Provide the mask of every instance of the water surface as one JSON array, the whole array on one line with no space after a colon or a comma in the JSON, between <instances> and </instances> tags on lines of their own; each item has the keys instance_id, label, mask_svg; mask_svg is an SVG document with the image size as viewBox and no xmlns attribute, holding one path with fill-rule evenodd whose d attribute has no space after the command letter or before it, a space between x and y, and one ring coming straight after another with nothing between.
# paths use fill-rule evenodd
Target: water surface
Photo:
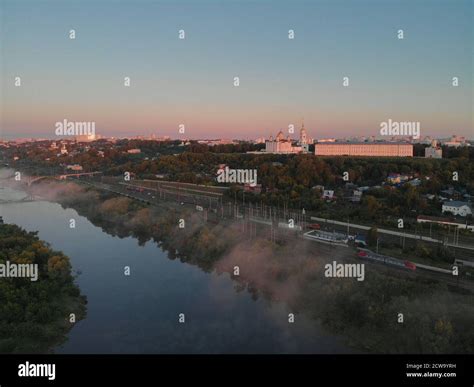
<instances>
[{"instance_id":1,"label":"water surface","mask_svg":"<svg viewBox=\"0 0 474 387\"><path fill-rule=\"evenodd\" d=\"M332 353L349 352L340 339L323 332L317 323L297 314L295 324L288 324L288 309L284 304L271 302L262 298L255 301L247 291L238 292L235 288L236 284L227 274L206 273L196 266L167 258L167 254L151 241L140 247L137 240L130 237L121 239L107 234L71 209L63 209L59 204L43 201L0 204L1 213L6 223L14 223L30 231L39 231L39 237L50 243L53 249L60 250L70 257L74 271L80 271L77 281L82 293L88 298L88 309L86 318L76 324L69 334L69 340L55 351L61 353ZM26 194L6 187L0 190L0 200L18 200ZM177 322L179 313L184 313L186 321L183 325ZM76 229L70 229L68 221L72 218L76 220ZM130 266L131 276L124 276L124 266Z\"/></svg>"}]
</instances>

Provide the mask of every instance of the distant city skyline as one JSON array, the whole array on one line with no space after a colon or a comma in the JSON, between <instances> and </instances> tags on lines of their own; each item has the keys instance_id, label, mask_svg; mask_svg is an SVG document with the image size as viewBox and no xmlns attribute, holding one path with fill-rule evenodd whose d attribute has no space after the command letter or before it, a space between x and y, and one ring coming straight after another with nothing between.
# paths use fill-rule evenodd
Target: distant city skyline
<instances>
[{"instance_id":1,"label":"distant city skyline","mask_svg":"<svg viewBox=\"0 0 474 387\"><path fill-rule=\"evenodd\" d=\"M0 6L2 15L2 81L0 139L54 137L55 122L65 120L96 122L96 134L107 137L158 136L195 139L216 138L253 140L259 137L267 137L281 130L287 135L289 123L295 125L295 138L303 120L310 138L379 136L380 123L389 119L420 122L421 137L447 138L454 134L474 139L472 88L473 1L314 1L222 1L171 2L155 1L120 2L116 1L18 1L4 0ZM131 87L124 87L124 77L131 77ZM185 40L178 39L178 30L185 30ZM459 86L452 87L452 77L459 77ZM179 124L185 124L186 133L178 133ZM296 34L293 40L287 39L290 28ZM76 39L69 39L70 29L75 29ZM398 29L403 29L404 39L397 39ZM349 87L343 87L343 77L349 77ZM16 76L21 77L21 87L14 85ZM236 75L240 80L240 86L233 86Z\"/></svg>"}]
</instances>

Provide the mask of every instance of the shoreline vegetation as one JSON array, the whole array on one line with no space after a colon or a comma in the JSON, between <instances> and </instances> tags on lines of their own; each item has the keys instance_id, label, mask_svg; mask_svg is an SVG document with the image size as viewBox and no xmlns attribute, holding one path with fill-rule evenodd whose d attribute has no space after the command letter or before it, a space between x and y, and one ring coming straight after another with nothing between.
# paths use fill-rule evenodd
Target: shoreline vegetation
<instances>
[{"instance_id":1,"label":"shoreline vegetation","mask_svg":"<svg viewBox=\"0 0 474 387\"><path fill-rule=\"evenodd\" d=\"M248 238L236 222L228 224L206 222L197 212L168 201L163 207L145 205L129 199L69 182L40 182L35 188L43 198L59 203L63 208L72 208L108 234L122 238L133 236L141 246L151 240L168 253L168 258L195 265L207 272L227 273L235 282L235 291L248 291L254 299L261 297L270 301L285 302L295 314L305 314L320 324L327 333L342 336L349 347L361 352L382 353L472 353L474 349L474 332L471 325L474 320L473 294L437 281L413 276L374 265L367 265L365 280L360 282L350 278L341 279L325 278L324 265L335 260L355 259L347 256L347 249L332 249L325 246L298 239L274 243L263 237ZM179 219L184 219L186 227L178 228ZM234 275L234 268L239 267L239 276Z\"/></svg>"},{"instance_id":2,"label":"shoreline vegetation","mask_svg":"<svg viewBox=\"0 0 474 387\"><path fill-rule=\"evenodd\" d=\"M64 207L71 207L107 233L121 237L134 236L141 245L152 240L168 253L169 258L196 265L206 272L228 273L235 282L236 291L248 291L253 297L285 302L296 314L303 313L320 322L329 333L344 336L349 347L365 352L388 353L471 353L474 349L474 333L471 328L474 317L473 294L450 288L445 284L436 281L408 276L404 273L395 273L385 268L368 265L365 281L359 282L353 279L333 279L324 277L324 263L346 258L346 249L327 249L299 239L289 243L285 242L273 243L262 237L250 239L242 233L238 224L212 224L204 220L196 211L168 202L162 207L150 207L126 198L69 183L63 184L50 182L58 188L55 198ZM178 219L185 219L185 228L179 230ZM233 275L236 265L240 272L238 276ZM397 322L403 313L403 323Z\"/></svg>"},{"instance_id":3,"label":"shoreline vegetation","mask_svg":"<svg viewBox=\"0 0 474 387\"><path fill-rule=\"evenodd\" d=\"M38 264L38 280L33 282L28 278L0 278L0 353L53 353L54 348L66 341L68 332L73 328L74 324L85 318L87 300L85 296L81 295L79 287L75 284L71 269L70 259L61 252L53 250L48 243L39 239L36 232L28 232L14 224L4 224L0 222L0 263L7 261L19 264Z\"/></svg>"}]
</instances>

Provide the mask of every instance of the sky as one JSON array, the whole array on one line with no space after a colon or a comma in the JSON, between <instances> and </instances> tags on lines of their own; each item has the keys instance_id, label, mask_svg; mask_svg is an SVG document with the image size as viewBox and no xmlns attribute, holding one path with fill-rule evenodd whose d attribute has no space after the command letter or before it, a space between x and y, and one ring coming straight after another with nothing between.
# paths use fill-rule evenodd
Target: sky
<instances>
[{"instance_id":1,"label":"sky","mask_svg":"<svg viewBox=\"0 0 474 387\"><path fill-rule=\"evenodd\" d=\"M0 60L2 76L0 134L3 138L54 137L55 123L62 120L95 122L97 133L105 136L164 135L179 139L178 126L184 124L186 138L229 138L252 139L273 135L293 124L299 129L302 119L311 138L379 135L381 121L420 121L421 136L447 137L453 134L474 138L473 111L473 1L451 0L368 1L364 0L324 1L200 1L88 0L44 1L0 0L1 21ZM124 77L131 77L131 87L124 87ZM452 87L453 76L459 77L459 87ZM294 40L287 39L290 28L295 32ZM21 87L15 87L16 76L21 76ZM70 29L75 29L76 39L69 39ZM343 87L343 77L349 77L349 87ZM185 40L179 39L178 32L185 30ZM240 86L234 87L234 77L239 77ZM405 39L397 39L400 28Z\"/></svg>"}]
</instances>

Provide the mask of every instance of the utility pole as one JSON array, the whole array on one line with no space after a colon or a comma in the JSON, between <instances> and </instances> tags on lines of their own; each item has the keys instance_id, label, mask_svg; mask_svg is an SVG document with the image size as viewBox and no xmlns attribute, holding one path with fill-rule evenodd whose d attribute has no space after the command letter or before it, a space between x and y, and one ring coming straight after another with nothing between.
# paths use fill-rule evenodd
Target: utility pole
<instances>
[{"instance_id":1,"label":"utility pole","mask_svg":"<svg viewBox=\"0 0 474 387\"><path fill-rule=\"evenodd\" d=\"M306 220L305 221L305 216L306 212L304 208L302 210L302 232L304 232Z\"/></svg>"}]
</instances>

